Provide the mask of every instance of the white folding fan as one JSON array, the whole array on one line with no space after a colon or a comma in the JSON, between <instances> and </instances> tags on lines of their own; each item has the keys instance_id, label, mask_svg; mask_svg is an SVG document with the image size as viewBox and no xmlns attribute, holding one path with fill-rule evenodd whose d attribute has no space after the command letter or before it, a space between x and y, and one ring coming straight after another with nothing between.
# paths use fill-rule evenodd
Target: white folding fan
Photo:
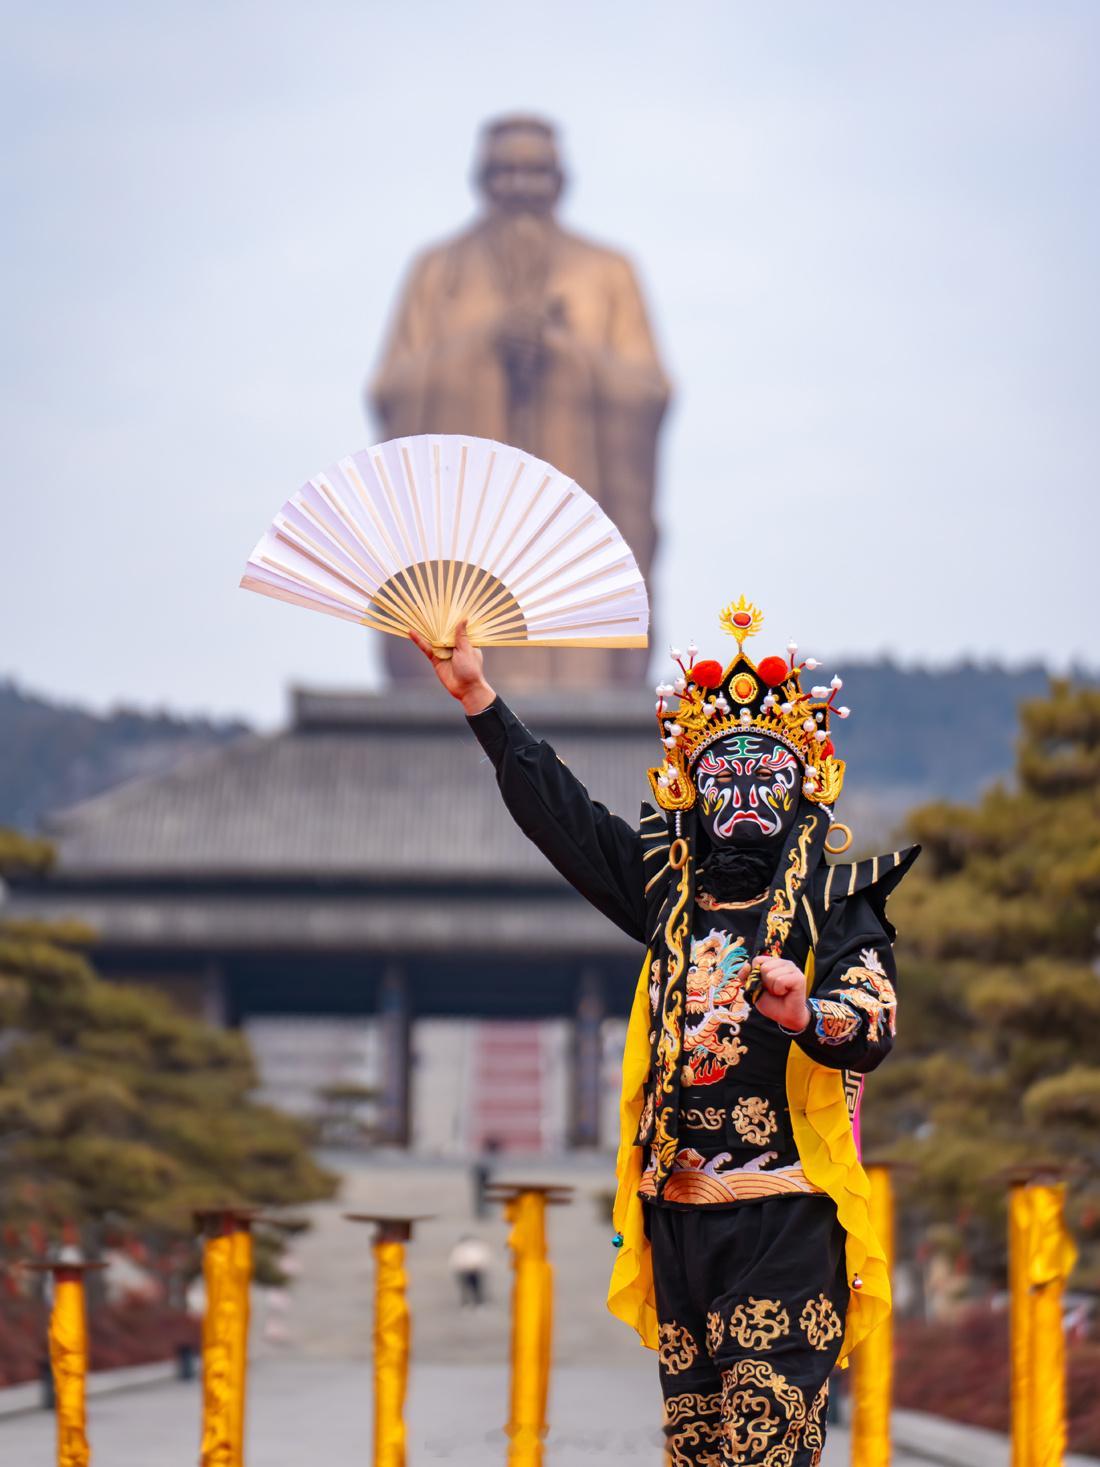
<instances>
[{"instance_id":1,"label":"white folding fan","mask_svg":"<svg viewBox=\"0 0 1100 1467\"><path fill-rule=\"evenodd\" d=\"M511 447L480 438L427 435L393 440L356 453L312 478L285 504L251 554L240 584L245 588L403 637L414 628L444 657L453 648L456 624L466 618L470 640L482 646L646 647L649 599L635 557L603 510L580 486L545 462Z\"/></svg>"}]
</instances>

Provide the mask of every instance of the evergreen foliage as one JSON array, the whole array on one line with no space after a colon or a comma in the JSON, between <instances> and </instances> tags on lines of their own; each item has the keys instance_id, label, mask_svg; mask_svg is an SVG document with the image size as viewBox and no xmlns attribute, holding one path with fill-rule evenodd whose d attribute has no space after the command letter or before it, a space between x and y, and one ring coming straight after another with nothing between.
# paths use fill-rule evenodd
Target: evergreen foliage
<instances>
[{"instance_id":1,"label":"evergreen foliage","mask_svg":"<svg viewBox=\"0 0 1100 1467\"><path fill-rule=\"evenodd\" d=\"M335 1181L313 1161L298 1123L249 1099L258 1079L244 1038L183 1015L159 994L100 981L77 946L86 935L74 927L10 921L0 923L0 1227L36 1224L55 1230L63 1224L104 1221L174 1232L188 1230L192 1208L236 1203L263 1206L294 1204L331 1195ZM41 845L4 831L0 835L0 876L42 861Z\"/></svg>"},{"instance_id":2,"label":"evergreen foliage","mask_svg":"<svg viewBox=\"0 0 1100 1467\"><path fill-rule=\"evenodd\" d=\"M980 1276L1000 1277L1005 1261L1005 1169L1013 1164L1058 1163L1070 1168L1070 1224L1083 1252L1076 1279L1085 1288L1100 1284L1100 691L1055 683L1048 697L1024 704L1014 789L994 788L973 806L929 805L912 815L909 826L925 853L892 902L891 916L899 928L900 1013L897 1052L871 1082L864 1114L867 1149L911 1162L915 1169L906 1185L908 1217L937 1225Z\"/></svg>"}]
</instances>

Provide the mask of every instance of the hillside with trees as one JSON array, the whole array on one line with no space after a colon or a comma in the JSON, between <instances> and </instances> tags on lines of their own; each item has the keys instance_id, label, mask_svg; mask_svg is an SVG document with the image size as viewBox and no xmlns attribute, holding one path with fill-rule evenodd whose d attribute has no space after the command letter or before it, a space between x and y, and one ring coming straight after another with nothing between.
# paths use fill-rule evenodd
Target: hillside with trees
<instances>
[{"instance_id":1,"label":"hillside with trees","mask_svg":"<svg viewBox=\"0 0 1100 1467\"><path fill-rule=\"evenodd\" d=\"M31 694L0 678L0 824L34 832L51 810L61 809L134 777L162 772L182 758L223 743L245 731L244 724L180 718L166 713L145 713L123 708L103 716Z\"/></svg>"},{"instance_id":2,"label":"hillside with trees","mask_svg":"<svg viewBox=\"0 0 1100 1467\"><path fill-rule=\"evenodd\" d=\"M966 664L935 671L904 668L886 659L840 667L852 716L838 733L841 754L849 763L844 810L862 842L883 839L909 808L934 797L961 800L974 799L990 781L1011 771L1018 704L1045 691L1048 676L1038 664L1011 671L991 665ZM163 772L179 760L247 732L244 724L196 720L124 709L102 716L47 700L0 679L0 823L35 832L46 816L136 776Z\"/></svg>"}]
</instances>

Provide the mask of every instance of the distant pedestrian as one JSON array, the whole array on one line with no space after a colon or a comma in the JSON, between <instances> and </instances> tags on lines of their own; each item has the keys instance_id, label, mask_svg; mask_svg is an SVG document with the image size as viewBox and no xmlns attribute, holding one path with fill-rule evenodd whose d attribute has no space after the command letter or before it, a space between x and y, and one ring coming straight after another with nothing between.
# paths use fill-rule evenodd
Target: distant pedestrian
<instances>
[{"instance_id":1,"label":"distant pedestrian","mask_svg":"<svg viewBox=\"0 0 1100 1467\"><path fill-rule=\"evenodd\" d=\"M458 1241L450 1254L450 1267L458 1283L460 1307L479 1307L484 1301L484 1279L490 1260L490 1253L486 1244L478 1238L471 1235L464 1235Z\"/></svg>"},{"instance_id":2,"label":"distant pedestrian","mask_svg":"<svg viewBox=\"0 0 1100 1467\"><path fill-rule=\"evenodd\" d=\"M471 1169L474 1216L480 1219L489 1216L488 1191L492 1176L492 1166L500 1147L499 1139L491 1135L485 1140L483 1153L475 1160Z\"/></svg>"}]
</instances>

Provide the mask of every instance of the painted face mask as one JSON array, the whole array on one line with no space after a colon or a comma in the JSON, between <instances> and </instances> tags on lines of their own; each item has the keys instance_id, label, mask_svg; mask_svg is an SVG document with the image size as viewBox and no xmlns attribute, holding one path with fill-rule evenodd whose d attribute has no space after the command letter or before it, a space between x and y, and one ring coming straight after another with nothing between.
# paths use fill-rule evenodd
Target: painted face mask
<instances>
[{"instance_id":1,"label":"painted face mask","mask_svg":"<svg viewBox=\"0 0 1100 1467\"><path fill-rule=\"evenodd\" d=\"M699 821L714 845L754 846L773 843L791 828L798 806L801 767L797 758L780 742L761 734L730 734L703 751L693 769Z\"/></svg>"}]
</instances>

